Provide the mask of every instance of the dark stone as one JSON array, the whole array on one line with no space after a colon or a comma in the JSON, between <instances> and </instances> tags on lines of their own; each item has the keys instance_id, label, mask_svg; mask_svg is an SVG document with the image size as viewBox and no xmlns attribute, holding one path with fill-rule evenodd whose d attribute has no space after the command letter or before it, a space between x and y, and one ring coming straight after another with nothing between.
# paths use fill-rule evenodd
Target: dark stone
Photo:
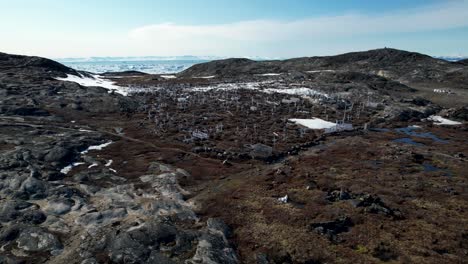
<instances>
[{"instance_id":1,"label":"dark stone","mask_svg":"<svg viewBox=\"0 0 468 264\"><path fill-rule=\"evenodd\" d=\"M417 163L422 164L424 161L424 155L417 153L413 153L412 157L414 162Z\"/></svg>"},{"instance_id":2,"label":"dark stone","mask_svg":"<svg viewBox=\"0 0 468 264\"><path fill-rule=\"evenodd\" d=\"M2 204L0 206L0 222L10 222L22 216L23 213L21 211L28 208L32 206L34 204L23 201L12 200L14 201L6 201Z\"/></svg>"},{"instance_id":3,"label":"dark stone","mask_svg":"<svg viewBox=\"0 0 468 264\"><path fill-rule=\"evenodd\" d=\"M344 232L348 232L349 228L353 226L353 224L350 218L348 217L342 217L333 221L325 222L314 223L310 224L309 228L319 233L327 236L330 240L335 241L336 241L336 235L337 235Z\"/></svg>"},{"instance_id":4,"label":"dark stone","mask_svg":"<svg viewBox=\"0 0 468 264\"><path fill-rule=\"evenodd\" d=\"M69 150L63 147L59 147L57 146L52 149L45 155L44 160L47 162L57 162L62 163L69 160L71 158L72 154L73 153Z\"/></svg>"},{"instance_id":5,"label":"dark stone","mask_svg":"<svg viewBox=\"0 0 468 264\"><path fill-rule=\"evenodd\" d=\"M344 200L348 200L352 198L350 194L348 192L341 190L340 191L336 190L334 191L328 192L326 199L331 202L335 202Z\"/></svg>"},{"instance_id":6,"label":"dark stone","mask_svg":"<svg viewBox=\"0 0 468 264\"><path fill-rule=\"evenodd\" d=\"M150 264L154 263L163 264L174 264L177 262L175 262L166 256L157 251L152 251L146 263Z\"/></svg>"},{"instance_id":7,"label":"dark stone","mask_svg":"<svg viewBox=\"0 0 468 264\"><path fill-rule=\"evenodd\" d=\"M18 247L26 251L33 252L49 252L55 250L59 250L63 248L61 243L56 236L52 234L41 228L35 227L28 227L30 228L23 229L17 240Z\"/></svg>"},{"instance_id":8,"label":"dark stone","mask_svg":"<svg viewBox=\"0 0 468 264\"><path fill-rule=\"evenodd\" d=\"M9 242L15 240L19 235L22 227L17 225L12 225L12 226L5 228L0 229L0 241L3 242Z\"/></svg>"},{"instance_id":9,"label":"dark stone","mask_svg":"<svg viewBox=\"0 0 468 264\"><path fill-rule=\"evenodd\" d=\"M207 227L210 229L216 230L223 233L223 234L226 238L230 238L233 235L230 227L224 223L224 221L218 218L209 218L207 221Z\"/></svg>"},{"instance_id":10,"label":"dark stone","mask_svg":"<svg viewBox=\"0 0 468 264\"><path fill-rule=\"evenodd\" d=\"M79 173L74 175L73 177L73 181L80 183L84 182L88 182L89 180L89 175L88 177L87 172L82 172L84 173Z\"/></svg>"},{"instance_id":11,"label":"dark stone","mask_svg":"<svg viewBox=\"0 0 468 264\"><path fill-rule=\"evenodd\" d=\"M430 101L423 98L417 97L412 100L412 103L418 106L426 106L432 103Z\"/></svg>"},{"instance_id":12,"label":"dark stone","mask_svg":"<svg viewBox=\"0 0 468 264\"><path fill-rule=\"evenodd\" d=\"M48 181L56 181L63 180L65 177L66 176L62 173L61 173L54 171L48 171L48 172L44 174L43 178Z\"/></svg>"},{"instance_id":13,"label":"dark stone","mask_svg":"<svg viewBox=\"0 0 468 264\"><path fill-rule=\"evenodd\" d=\"M41 199L46 197L47 195L47 190L46 185L40 180L32 177L28 177L23 183L21 187L22 191L29 196L30 199Z\"/></svg>"},{"instance_id":14,"label":"dark stone","mask_svg":"<svg viewBox=\"0 0 468 264\"><path fill-rule=\"evenodd\" d=\"M388 244L384 243L380 243L373 251L372 256L379 259L380 260L386 262L393 260L396 260L398 257L398 255Z\"/></svg>"},{"instance_id":15,"label":"dark stone","mask_svg":"<svg viewBox=\"0 0 468 264\"><path fill-rule=\"evenodd\" d=\"M43 223L47 218L47 217L43 212L38 210L33 210L35 211L30 211L25 213L22 217L21 222L26 223L28 223L36 225Z\"/></svg>"},{"instance_id":16,"label":"dark stone","mask_svg":"<svg viewBox=\"0 0 468 264\"><path fill-rule=\"evenodd\" d=\"M15 115L28 116L48 116L49 114L48 112L42 109L37 108L33 107L19 107L21 108L17 108L11 111L11 114Z\"/></svg>"}]
</instances>

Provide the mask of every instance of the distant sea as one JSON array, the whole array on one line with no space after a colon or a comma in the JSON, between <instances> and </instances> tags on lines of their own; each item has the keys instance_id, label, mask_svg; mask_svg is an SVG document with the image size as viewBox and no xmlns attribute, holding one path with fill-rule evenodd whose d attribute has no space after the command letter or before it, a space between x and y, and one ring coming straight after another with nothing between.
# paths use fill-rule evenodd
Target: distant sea
<instances>
[{"instance_id":1,"label":"distant sea","mask_svg":"<svg viewBox=\"0 0 468 264\"><path fill-rule=\"evenodd\" d=\"M171 74L180 72L196 64L225 58L226 57L208 56L176 56L172 57L152 56L147 56L143 57L101 57L79 58L66 58L54 59L57 61L67 66L77 70L98 73L110 72L133 71L138 71L153 74L158 74L167 73ZM280 59L278 58L252 57L245 57L254 60Z\"/></svg>"},{"instance_id":2,"label":"distant sea","mask_svg":"<svg viewBox=\"0 0 468 264\"><path fill-rule=\"evenodd\" d=\"M196 64L210 61L213 59L205 58L170 58L169 59L163 58L127 58L129 59L122 58L101 58L79 59L56 59L61 63L76 70L85 71L96 73L129 71L137 71L154 74L171 73L178 73Z\"/></svg>"},{"instance_id":3,"label":"distant sea","mask_svg":"<svg viewBox=\"0 0 468 264\"><path fill-rule=\"evenodd\" d=\"M138 71L153 74L161 74L166 73L171 74L180 72L196 64L210 61L218 59L224 59L221 57L207 57L185 56L178 56L176 57L103 57L81 58L73 58L55 59L58 61L67 66L77 70L86 71L96 73L112 72L131 71ZM467 57L435 57L449 61L456 61ZM258 60L273 59L271 58L252 57L251 59Z\"/></svg>"}]
</instances>

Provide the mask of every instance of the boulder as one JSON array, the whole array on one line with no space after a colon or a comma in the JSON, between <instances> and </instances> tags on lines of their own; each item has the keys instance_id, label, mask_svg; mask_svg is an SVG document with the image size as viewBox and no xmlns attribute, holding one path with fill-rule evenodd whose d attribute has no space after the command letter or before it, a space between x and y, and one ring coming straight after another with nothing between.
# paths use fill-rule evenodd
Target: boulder
<instances>
[{"instance_id":1,"label":"boulder","mask_svg":"<svg viewBox=\"0 0 468 264\"><path fill-rule=\"evenodd\" d=\"M23 230L19 236L16 241L18 248L19 248L25 251L34 252L49 252L54 251L61 250L63 247L61 243L57 237L52 234L45 231L44 229L36 227L31 227Z\"/></svg>"}]
</instances>

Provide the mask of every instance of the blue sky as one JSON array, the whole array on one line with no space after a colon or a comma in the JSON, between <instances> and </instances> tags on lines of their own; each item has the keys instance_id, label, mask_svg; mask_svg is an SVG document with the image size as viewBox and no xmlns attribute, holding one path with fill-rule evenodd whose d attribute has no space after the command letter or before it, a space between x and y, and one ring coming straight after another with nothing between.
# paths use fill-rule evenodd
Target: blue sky
<instances>
[{"instance_id":1,"label":"blue sky","mask_svg":"<svg viewBox=\"0 0 468 264\"><path fill-rule=\"evenodd\" d=\"M155 56L190 55L286 57L328 55L350 51L380 48L385 46L422 52L432 55L468 55L468 0L413 0L373 1L369 0L325 1L303 0L288 1L282 0L185 0L119 0L84 0L78 1L66 0L18 0L14 1L0 0L0 28L2 35L0 50L4 52L37 55L55 58L63 57L114 56Z\"/></svg>"}]
</instances>

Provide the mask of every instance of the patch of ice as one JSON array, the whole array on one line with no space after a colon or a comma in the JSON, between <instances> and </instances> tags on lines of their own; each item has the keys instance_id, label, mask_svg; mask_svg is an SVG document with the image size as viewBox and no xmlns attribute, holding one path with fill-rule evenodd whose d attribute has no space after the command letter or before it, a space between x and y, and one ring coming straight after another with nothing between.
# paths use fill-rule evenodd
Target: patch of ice
<instances>
[{"instance_id":1,"label":"patch of ice","mask_svg":"<svg viewBox=\"0 0 468 264\"><path fill-rule=\"evenodd\" d=\"M310 119L290 119L290 121L306 127L312 129L325 129L329 128L336 127L337 124L332 122L330 122L317 118L314 118Z\"/></svg>"},{"instance_id":2,"label":"patch of ice","mask_svg":"<svg viewBox=\"0 0 468 264\"><path fill-rule=\"evenodd\" d=\"M82 76L84 75L79 76L67 74L67 78L55 78L56 80L74 82L87 87L100 87L105 88L111 91L115 91L117 93L127 96L129 92L128 88L119 86L115 84L115 82L103 79L100 76L96 75L91 75L90 77Z\"/></svg>"},{"instance_id":3,"label":"patch of ice","mask_svg":"<svg viewBox=\"0 0 468 264\"><path fill-rule=\"evenodd\" d=\"M162 78L167 79L174 79L178 77L174 75L173 75L161 75Z\"/></svg>"},{"instance_id":4,"label":"patch of ice","mask_svg":"<svg viewBox=\"0 0 468 264\"><path fill-rule=\"evenodd\" d=\"M101 150L106 147L113 143L113 141L109 141L109 142L99 145L91 146L89 147L85 150L80 153L82 154L87 154L89 151L94 150Z\"/></svg>"},{"instance_id":5,"label":"patch of ice","mask_svg":"<svg viewBox=\"0 0 468 264\"><path fill-rule=\"evenodd\" d=\"M433 121L435 125L460 125L463 123L455 121L454 121L444 118L440 116L436 116L435 115L431 116L426 120Z\"/></svg>"},{"instance_id":6,"label":"patch of ice","mask_svg":"<svg viewBox=\"0 0 468 264\"><path fill-rule=\"evenodd\" d=\"M73 168L80 165L84 165L86 163L80 162L75 162L77 163L73 163L67 166L60 170L60 172L64 174L68 174Z\"/></svg>"},{"instance_id":7,"label":"patch of ice","mask_svg":"<svg viewBox=\"0 0 468 264\"><path fill-rule=\"evenodd\" d=\"M105 165L107 167L111 166L111 165L113 162L113 160L109 160Z\"/></svg>"},{"instance_id":8,"label":"patch of ice","mask_svg":"<svg viewBox=\"0 0 468 264\"><path fill-rule=\"evenodd\" d=\"M282 203L288 203L289 199L288 195L286 195L283 197L278 198L278 201Z\"/></svg>"}]
</instances>

